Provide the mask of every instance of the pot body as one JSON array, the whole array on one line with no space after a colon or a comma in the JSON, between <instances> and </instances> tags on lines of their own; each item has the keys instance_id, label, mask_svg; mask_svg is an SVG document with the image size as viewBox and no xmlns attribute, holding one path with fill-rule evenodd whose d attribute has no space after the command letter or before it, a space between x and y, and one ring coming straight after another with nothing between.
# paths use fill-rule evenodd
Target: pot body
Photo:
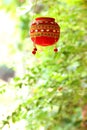
<instances>
[{"instance_id":1,"label":"pot body","mask_svg":"<svg viewBox=\"0 0 87 130\"><path fill-rule=\"evenodd\" d=\"M60 34L60 28L58 24L59 23L56 23L54 18L46 17L38 17L40 18L36 18L34 22L31 24L30 33L31 40L36 44L43 46L49 46L54 44L58 41Z\"/></svg>"}]
</instances>

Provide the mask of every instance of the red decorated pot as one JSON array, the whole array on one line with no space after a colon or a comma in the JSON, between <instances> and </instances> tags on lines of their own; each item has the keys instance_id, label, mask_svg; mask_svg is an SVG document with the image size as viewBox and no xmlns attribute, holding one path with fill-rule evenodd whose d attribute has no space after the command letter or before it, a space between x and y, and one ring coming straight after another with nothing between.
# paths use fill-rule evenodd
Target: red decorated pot
<instances>
[{"instance_id":1,"label":"red decorated pot","mask_svg":"<svg viewBox=\"0 0 87 130\"><path fill-rule=\"evenodd\" d=\"M58 41L60 34L60 28L58 24L59 23L56 23L54 18L46 17L38 17L40 18L36 18L34 22L31 24L30 31L30 35L31 39L35 45L36 44L42 46L49 46L54 44Z\"/></svg>"}]
</instances>

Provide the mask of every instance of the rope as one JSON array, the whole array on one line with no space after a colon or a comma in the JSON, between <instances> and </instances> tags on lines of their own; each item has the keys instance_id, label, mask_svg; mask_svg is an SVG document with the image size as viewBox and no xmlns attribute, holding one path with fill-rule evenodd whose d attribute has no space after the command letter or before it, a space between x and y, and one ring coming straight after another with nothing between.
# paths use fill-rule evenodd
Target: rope
<instances>
[{"instance_id":1,"label":"rope","mask_svg":"<svg viewBox=\"0 0 87 130\"><path fill-rule=\"evenodd\" d=\"M39 0L35 0L35 2L33 7L36 11L37 5L37 1ZM33 15L32 20L34 20L35 15Z\"/></svg>"}]
</instances>

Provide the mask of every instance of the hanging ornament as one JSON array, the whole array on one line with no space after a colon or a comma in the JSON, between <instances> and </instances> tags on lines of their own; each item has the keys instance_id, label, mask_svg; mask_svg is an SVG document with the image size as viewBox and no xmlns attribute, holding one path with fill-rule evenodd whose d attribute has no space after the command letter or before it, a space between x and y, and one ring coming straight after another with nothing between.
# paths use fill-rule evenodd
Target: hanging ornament
<instances>
[{"instance_id":1,"label":"hanging ornament","mask_svg":"<svg viewBox=\"0 0 87 130\"><path fill-rule=\"evenodd\" d=\"M36 45L45 46L50 46L55 44L54 52L57 52L58 50L56 46L56 42L59 40L60 32L60 28L58 24L59 23L56 23L54 18L46 17L38 17L40 18L36 18L31 25L30 30L30 35L31 39L33 42L34 48L32 52L33 54L37 54L36 53L37 50Z\"/></svg>"}]
</instances>

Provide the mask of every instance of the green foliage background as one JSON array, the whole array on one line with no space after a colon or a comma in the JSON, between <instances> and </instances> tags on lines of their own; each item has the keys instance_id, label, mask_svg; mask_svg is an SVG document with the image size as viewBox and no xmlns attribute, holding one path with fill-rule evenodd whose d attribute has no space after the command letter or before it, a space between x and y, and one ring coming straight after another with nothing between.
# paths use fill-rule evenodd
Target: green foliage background
<instances>
[{"instance_id":1,"label":"green foliage background","mask_svg":"<svg viewBox=\"0 0 87 130\"><path fill-rule=\"evenodd\" d=\"M37 4L43 4L43 10L38 14L33 11L35 8L35 0L30 9L30 3L28 0L20 2L22 0L16 1L9 1L8 6L5 0L4 1L5 9L10 12L16 14L20 12L18 16L18 24L17 26L20 31L20 39L18 44L18 48L21 52L27 54L23 57L24 59L26 71L22 77L15 77L14 82L10 84L13 85L14 89L17 89L17 91L21 91L24 87L27 88L29 93L24 100L22 94L20 98L18 94L16 100L21 99L20 103L14 112L7 116L6 120L2 121L3 125L10 124L10 119L14 123L22 119L26 120L26 125L25 130L75 130L79 129L82 121L82 116L81 114L83 105L87 103L87 30L86 32L87 26L87 0L50 0L37 0ZM32 66L29 62L27 65L27 61L32 59L31 57L35 57L30 52L32 48L31 43L29 39L29 31L30 23L34 18L39 16L47 16L54 17L59 24L61 29L61 34L60 39L57 44L59 49L59 52L55 54L52 47L43 48L43 51L39 51L36 56L35 56L37 60L35 60ZM38 47L38 49L42 49L42 47ZM31 59L27 59L29 55ZM27 44L28 39L30 43ZM31 49L25 49L29 47ZM3 9L3 4L1 6Z\"/></svg>"}]
</instances>

